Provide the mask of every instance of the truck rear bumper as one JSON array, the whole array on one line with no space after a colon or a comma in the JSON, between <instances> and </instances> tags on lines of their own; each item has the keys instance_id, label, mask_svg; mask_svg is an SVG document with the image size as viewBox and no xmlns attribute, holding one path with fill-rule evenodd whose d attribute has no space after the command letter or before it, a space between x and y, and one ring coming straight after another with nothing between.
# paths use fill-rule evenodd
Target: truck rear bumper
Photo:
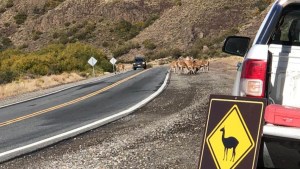
<instances>
[{"instance_id":1,"label":"truck rear bumper","mask_svg":"<svg viewBox=\"0 0 300 169\"><path fill-rule=\"evenodd\" d=\"M272 124L268 124L264 126L263 132L263 136L262 140L264 145L263 158L264 168L288 169L300 169L300 128L289 127L270 125Z\"/></svg>"},{"instance_id":2,"label":"truck rear bumper","mask_svg":"<svg viewBox=\"0 0 300 169\"><path fill-rule=\"evenodd\" d=\"M300 141L300 128L292 127L277 126L270 124L266 124L263 129L263 134L268 136L283 137L281 138L295 139Z\"/></svg>"}]
</instances>

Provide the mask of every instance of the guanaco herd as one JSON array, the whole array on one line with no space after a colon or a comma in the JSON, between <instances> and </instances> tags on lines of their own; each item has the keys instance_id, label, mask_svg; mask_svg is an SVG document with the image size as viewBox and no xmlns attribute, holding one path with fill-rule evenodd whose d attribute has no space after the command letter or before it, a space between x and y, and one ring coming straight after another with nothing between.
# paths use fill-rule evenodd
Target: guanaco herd
<instances>
[{"instance_id":1,"label":"guanaco herd","mask_svg":"<svg viewBox=\"0 0 300 169\"><path fill-rule=\"evenodd\" d=\"M204 60L194 59L191 57L187 56L186 58L181 57L177 60L170 63L170 71L172 71L175 73L176 73L183 74L181 73L190 74L195 74L199 71L208 72L209 70L209 62L208 60Z\"/></svg>"},{"instance_id":2,"label":"guanaco herd","mask_svg":"<svg viewBox=\"0 0 300 169\"><path fill-rule=\"evenodd\" d=\"M200 71L207 72L209 71L209 62L208 60L204 60L194 59L191 57L187 56L186 58L181 57L176 60L177 61L172 61L170 64L170 71L181 74L183 73L186 74L195 74ZM116 73L119 73L125 71L125 65L122 63L118 63L120 64L116 64Z\"/></svg>"}]
</instances>

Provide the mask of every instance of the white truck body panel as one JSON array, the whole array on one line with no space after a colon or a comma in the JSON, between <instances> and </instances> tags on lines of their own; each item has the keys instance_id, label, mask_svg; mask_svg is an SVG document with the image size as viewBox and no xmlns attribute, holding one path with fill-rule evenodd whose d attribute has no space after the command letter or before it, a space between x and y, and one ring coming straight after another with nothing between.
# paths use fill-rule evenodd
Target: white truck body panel
<instances>
[{"instance_id":1,"label":"white truck body panel","mask_svg":"<svg viewBox=\"0 0 300 169\"><path fill-rule=\"evenodd\" d=\"M272 54L272 61L271 84L269 94L270 92L270 98L275 104L279 104L296 107L300 107L300 46L286 46L271 44L269 50Z\"/></svg>"}]
</instances>

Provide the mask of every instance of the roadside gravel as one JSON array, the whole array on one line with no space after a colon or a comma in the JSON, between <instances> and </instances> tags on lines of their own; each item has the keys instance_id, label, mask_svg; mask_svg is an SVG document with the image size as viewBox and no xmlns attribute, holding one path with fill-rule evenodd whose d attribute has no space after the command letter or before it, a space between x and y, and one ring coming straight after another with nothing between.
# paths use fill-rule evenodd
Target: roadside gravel
<instances>
[{"instance_id":1,"label":"roadside gravel","mask_svg":"<svg viewBox=\"0 0 300 169\"><path fill-rule=\"evenodd\" d=\"M210 94L230 94L236 71L235 66L237 62L236 58L228 58L211 61L210 71L207 73L200 73L196 75L180 75L172 73L169 84L165 91L151 102L146 105L129 116L73 138L59 143L55 145L13 160L7 162L0 165L0 168L26 168L30 169L47 168L82 168L89 169L100 168L107 169L114 168L118 169L125 168L173 168L188 169L197 168L201 146L202 138L206 120L208 100Z\"/></svg>"}]
</instances>

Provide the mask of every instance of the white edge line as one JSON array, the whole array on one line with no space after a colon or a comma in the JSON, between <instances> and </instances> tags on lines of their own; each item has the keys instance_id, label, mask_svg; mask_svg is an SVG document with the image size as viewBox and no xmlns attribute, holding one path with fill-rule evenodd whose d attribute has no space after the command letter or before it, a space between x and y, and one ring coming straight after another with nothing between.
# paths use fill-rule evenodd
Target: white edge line
<instances>
[{"instance_id":1,"label":"white edge line","mask_svg":"<svg viewBox=\"0 0 300 169\"><path fill-rule=\"evenodd\" d=\"M3 162L16 157L39 149L53 144L69 138L73 137L77 135L93 129L108 123L121 118L131 113L139 108L140 108L149 102L157 96L166 88L170 75L170 73L168 72L165 79L163 84L162 85L156 92L152 94L147 98L138 103L132 107L128 109L113 115L97 121L87 125L74 129L69 131L49 138L21 147L14 149L1 153L0 154L0 162Z\"/></svg>"}]
</instances>

